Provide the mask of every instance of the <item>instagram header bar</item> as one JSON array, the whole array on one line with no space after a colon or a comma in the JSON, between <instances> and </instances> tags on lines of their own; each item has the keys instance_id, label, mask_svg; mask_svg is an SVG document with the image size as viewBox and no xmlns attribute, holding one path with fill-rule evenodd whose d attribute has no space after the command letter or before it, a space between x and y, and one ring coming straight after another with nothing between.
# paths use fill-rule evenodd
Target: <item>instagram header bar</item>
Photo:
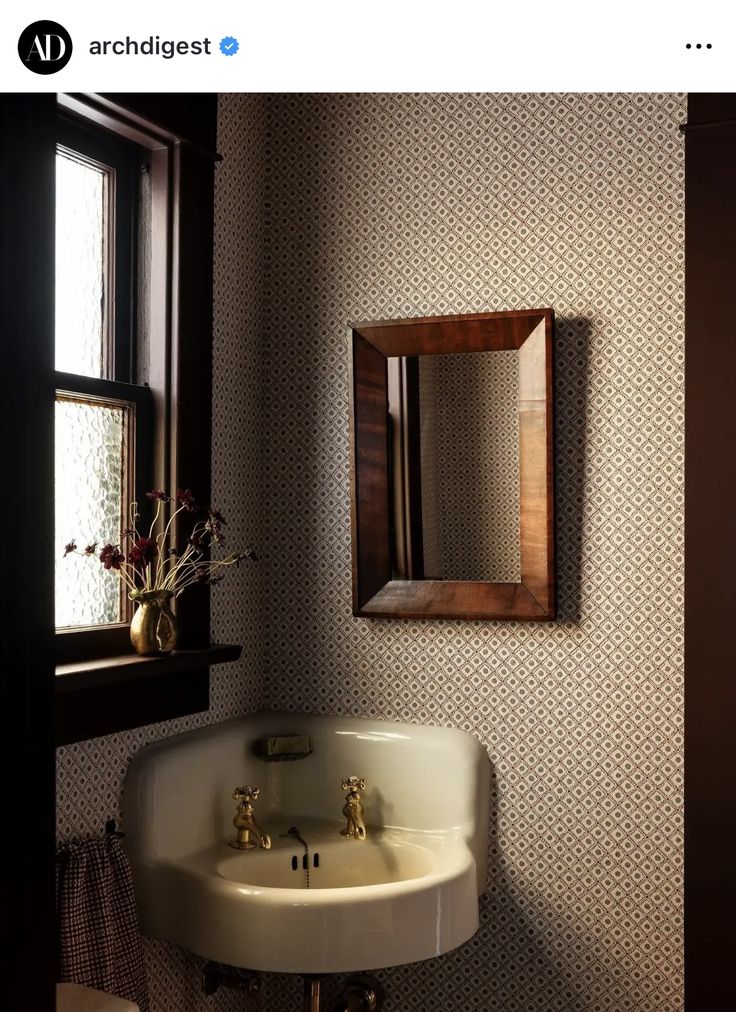
<instances>
[{"instance_id":1,"label":"instagram header bar","mask_svg":"<svg viewBox=\"0 0 736 1012\"><path fill-rule=\"evenodd\" d=\"M451 3L375 0L368 8L320 0L307 5L286 0L277 6L214 3L205 9L177 10L173 19L150 4L134 2L117 11L91 4L55 3L52 20L27 6L6 5L0 16L2 90L48 90L50 85L61 90L150 90L252 91L623 90L734 90L734 6L704 0L684 22L664 1L646 5L628 0L606 7L567 0L551 5L532 0L503 8L461 0Z\"/></svg>"}]
</instances>

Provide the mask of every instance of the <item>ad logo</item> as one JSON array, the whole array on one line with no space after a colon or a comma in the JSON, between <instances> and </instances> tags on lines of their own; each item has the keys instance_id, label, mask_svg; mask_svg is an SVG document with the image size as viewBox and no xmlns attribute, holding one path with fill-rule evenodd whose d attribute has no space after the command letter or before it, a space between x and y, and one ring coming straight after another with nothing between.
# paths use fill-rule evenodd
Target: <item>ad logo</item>
<instances>
[{"instance_id":1,"label":"ad logo","mask_svg":"<svg viewBox=\"0 0 736 1012\"><path fill-rule=\"evenodd\" d=\"M18 43L18 56L28 70L38 74L53 74L64 68L71 58L73 46L70 34L63 26L53 21L45 20L32 23L21 33Z\"/></svg>"}]
</instances>

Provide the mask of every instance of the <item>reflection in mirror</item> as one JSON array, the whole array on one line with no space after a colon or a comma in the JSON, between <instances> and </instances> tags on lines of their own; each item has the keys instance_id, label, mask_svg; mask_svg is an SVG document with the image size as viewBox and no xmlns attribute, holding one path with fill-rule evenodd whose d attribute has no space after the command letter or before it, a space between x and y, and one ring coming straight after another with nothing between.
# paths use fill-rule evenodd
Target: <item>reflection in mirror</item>
<instances>
[{"instance_id":1,"label":"reflection in mirror","mask_svg":"<svg viewBox=\"0 0 736 1012\"><path fill-rule=\"evenodd\" d=\"M520 581L519 506L518 375L518 351L517 350L424 357L419 359L420 447L425 579L513 582Z\"/></svg>"},{"instance_id":2,"label":"reflection in mirror","mask_svg":"<svg viewBox=\"0 0 736 1012\"><path fill-rule=\"evenodd\" d=\"M477 581L518 582L521 578L519 494L518 350L510 350L388 359L392 454L391 491L394 515L392 545L394 578Z\"/></svg>"}]
</instances>

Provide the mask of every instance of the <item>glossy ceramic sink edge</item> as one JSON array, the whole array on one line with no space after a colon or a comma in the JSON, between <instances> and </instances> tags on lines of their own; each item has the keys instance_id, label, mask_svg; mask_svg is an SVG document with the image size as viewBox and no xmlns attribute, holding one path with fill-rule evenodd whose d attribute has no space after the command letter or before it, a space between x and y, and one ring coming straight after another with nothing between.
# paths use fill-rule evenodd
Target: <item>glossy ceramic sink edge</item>
<instances>
[{"instance_id":1,"label":"glossy ceramic sink edge","mask_svg":"<svg viewBox=\"0 0 736 1012\"><path fill-rule=\"evenodd\" d=\"M478 896L486 886L489 795L489 763L484 749L472 736L453 729L312 715L265 713L237 719L168 739L142 750L131 764L124 790L124 818L142 929L148 934L177 943L205 958L262 971L324 973L374 969L426 959L446 952L470 938L478 928ZM261 785L257 819L274 840L273 851L240 853L230 848L233 786L246 781ZM368 840L360 842L339 837L342 775L364 775L369 783L365 795ZM310 734L315 753L294 763L265 763L250 754L251 742L273 734ZM292 860L304 854L301 845L280 835L295 823L313 848L328 848L319 870L311 868L311 887L286 885ZM322 888L318 876L329 873L337 884ZM358 871L349 873L338 866L343 861Z\"/></svg>"},{"instance_id":2,"label":"glossy ceramic sink edge","mask_svg":"<svg viewBox=\"0 0 736 1012\"><path fill-rule=\"evenodd\" d=\"M478 927L474 861L468 850L455 856L452 867L441 873L397 885L311 890L306 896L303 890L255 888L216 877L183 863L162 865L155 872L157 888L168 895L168 902L151 909L145 920L148 931L157 937L172 940L203 957L232 965L265 971L293 973L332 973L374 969L425 959L451 950L471 937Z\"/></svg>"}]
</instances>

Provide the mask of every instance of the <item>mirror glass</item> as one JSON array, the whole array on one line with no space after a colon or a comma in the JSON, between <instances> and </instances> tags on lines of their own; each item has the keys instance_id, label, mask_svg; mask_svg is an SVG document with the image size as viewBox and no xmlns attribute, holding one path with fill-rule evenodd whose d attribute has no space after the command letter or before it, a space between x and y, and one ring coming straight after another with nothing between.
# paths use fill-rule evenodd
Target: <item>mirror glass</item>
<instances>
[{"instance_id":1,"label":"mirror glass","mask_svg":"<svg viewBox=\"0 0 736 1012\"><path fill-rule=\"evenodd\" d=\"M421 491L425 578L432 579L515 582L520 580L518 391L518 351L504 351L420 357L419 364Z\"/></svg>"},{"instance_id":2,"label":"mirror glass","mask_svg":"<svg viewBox=\"0 0 736 1012\"><path fill-rule=\"evenodd\" d=\"M519 352L512 350L388 358L392 459L390 493L393 505L392 569L394 578L475 581L518 582L521 578L520 538L519 393Z\"/></svg>"}]
</instances>

